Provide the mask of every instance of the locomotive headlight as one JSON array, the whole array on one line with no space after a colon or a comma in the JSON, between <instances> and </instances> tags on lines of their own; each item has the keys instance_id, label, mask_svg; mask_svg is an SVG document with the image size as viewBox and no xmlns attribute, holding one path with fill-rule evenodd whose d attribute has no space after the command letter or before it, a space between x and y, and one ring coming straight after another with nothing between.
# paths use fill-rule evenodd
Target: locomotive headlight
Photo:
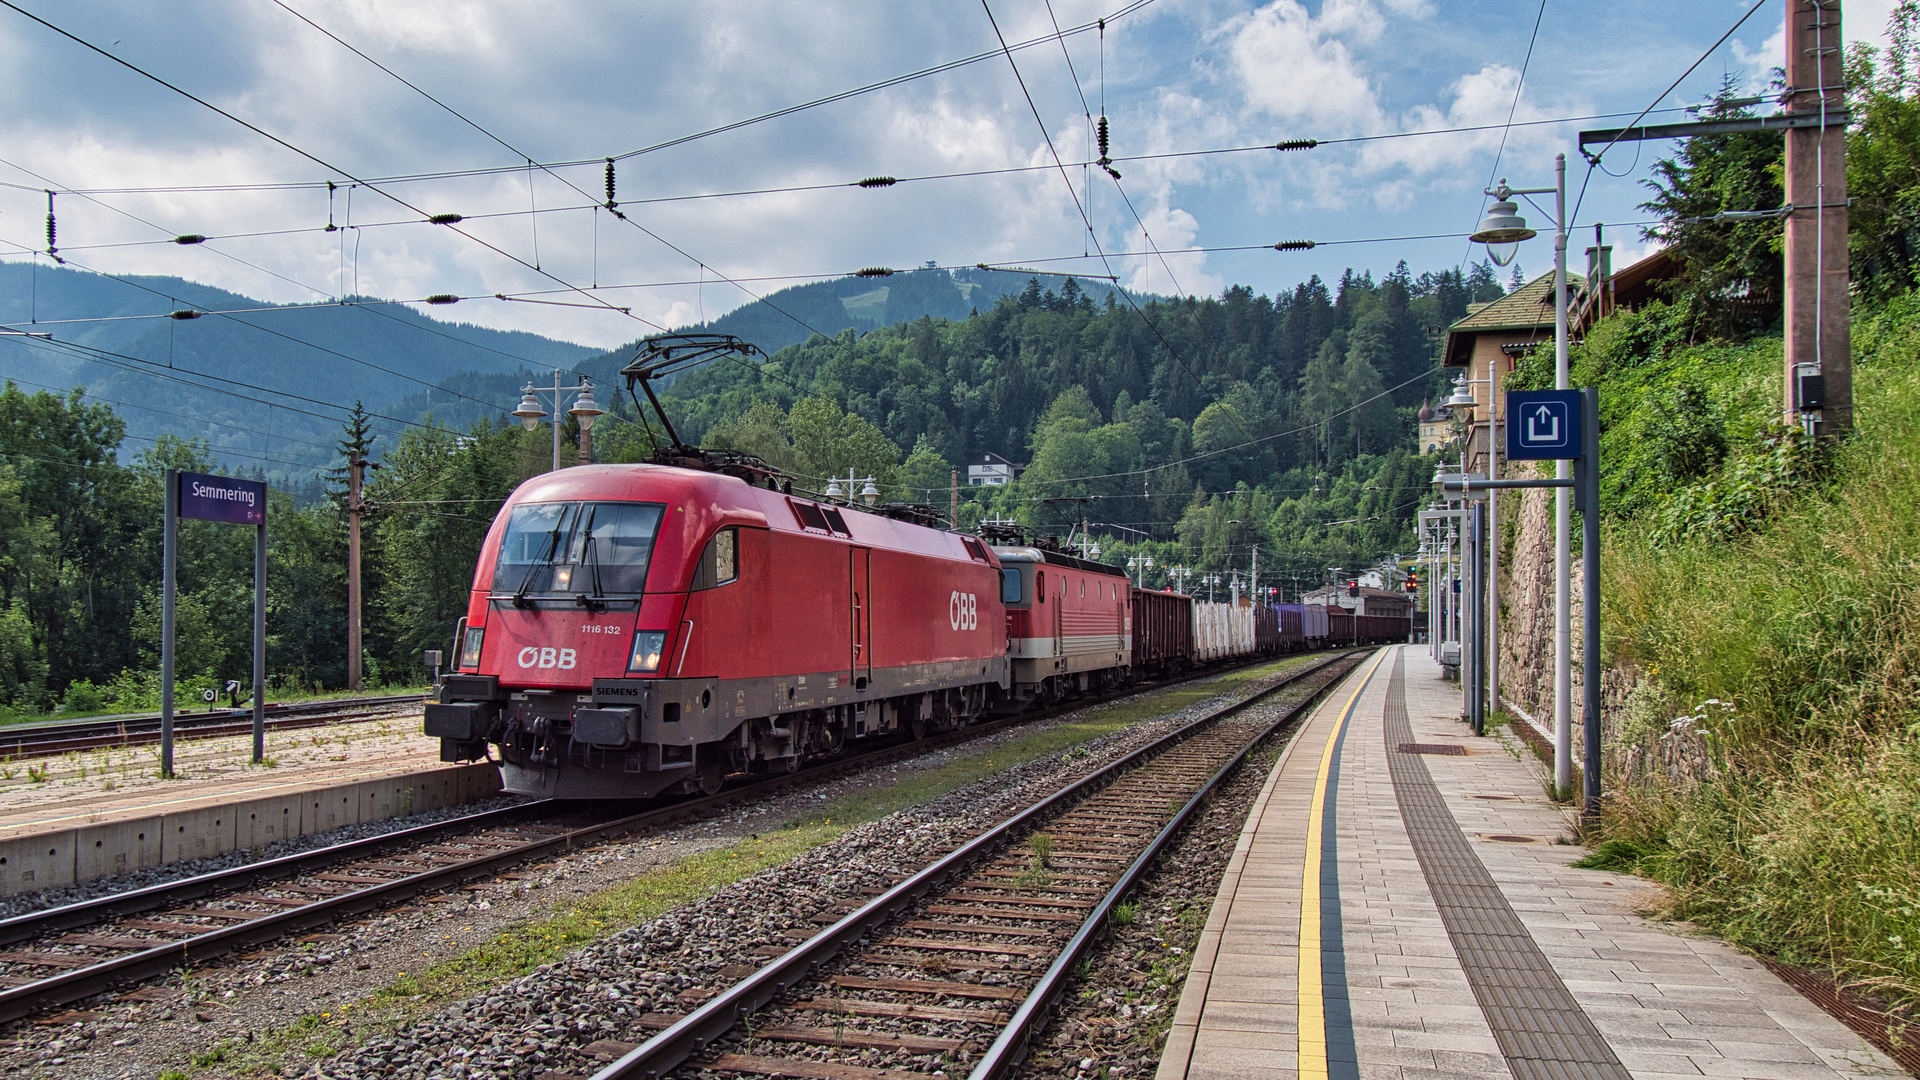
<instances>
[{"instance_id":1,"label":"locomotive headlight","mask_svg":"<svg viewBox=\"0 0 1920 1080\"><path fill-rule=\"evenodd\" d=\"M560 565L553 568L552 581L552 590L557 591L564 591L571 587L572 565Z\"/></svg>"},{"instance_id":2,"label":"locomotive headlight","mask_svg":"<svg viewBox=\"0 0 1920 1080\"><path fill-rule=\"evenodd\" d=\"M659 631L635 633L634 644L628 667L629 672L654 672L659 671L667 633Z\"/></svg>"},{"instance_id":3,"label":"locomotive headlight","mask_svg":"<svg viewBox=\"0 0 1920 1080\"><path fill-rule=\"evenodd\" d=\"M470 627L465 630L457 665L461 669L476 668L480 666L485 627Z\"/></svg>"}]
</instances>

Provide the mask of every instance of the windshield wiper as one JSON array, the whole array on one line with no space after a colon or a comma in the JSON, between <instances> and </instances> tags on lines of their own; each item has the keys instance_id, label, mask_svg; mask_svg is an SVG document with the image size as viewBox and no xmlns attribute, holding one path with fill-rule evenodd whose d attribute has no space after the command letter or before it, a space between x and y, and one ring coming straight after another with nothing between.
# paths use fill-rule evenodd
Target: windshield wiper
<instances>
[{"instance_id":1,"label":"windshield wiper","mask_svg":"<svg viewBox=\"0 0 1920 1080\"><path fill-rule=\"evenodd\" d=\"M579 594L575 596L576 603L590 611L598 612L606 609L607 605L604 601L604 592L602 585L596 537L589 530L586 535L583 562L590 561L593 592L591 597L585 594Z\"/></svg>"},{"instance_id":2,"label":"windshield wiper","mask_svg":"<svg viewBox=\"0 0 1920 1080\"><path fill-rule=\"evenodd\" d=\"M549 545L545 555L539 560L531 561L523 578L513 597L513 603L516 608L525 608L533 605L527 598L533 576L544 565L550 567L556 553L562 527L566 524L566 515L563 514L549 536Z\"/></svg>"}]
</instances>

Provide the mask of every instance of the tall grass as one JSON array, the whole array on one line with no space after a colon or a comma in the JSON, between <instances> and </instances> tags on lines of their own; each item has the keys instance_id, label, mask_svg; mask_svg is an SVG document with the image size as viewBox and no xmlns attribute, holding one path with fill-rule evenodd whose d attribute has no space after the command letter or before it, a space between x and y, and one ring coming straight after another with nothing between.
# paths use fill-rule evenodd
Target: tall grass
<instances>
[{"instance_id":1,"label":"tall grass","mask_svg":"<svg viewBox=\"0 0 1920 1080\"><path fill-rule=\"evenodd\" d=\"M1685 741L1696 747L1704 769L1684 780L1660 768L1616 776L1604 823L1601 861L1628 862L1671 886L1670 914L1703 924L1735 942L1878 987L1909 1004L1920 1004L1920 356L1920 302L1906 298L1856 325L1857 436L1836 455L1826 481L1799 492L1758 530L1735 542L1657 546L1629 527L1611 530L1604 563L1605 631L1611 664L1639 668L1644 682L1617 725L1619 742L1657 751Z\"/></svg>"}]
</instances>

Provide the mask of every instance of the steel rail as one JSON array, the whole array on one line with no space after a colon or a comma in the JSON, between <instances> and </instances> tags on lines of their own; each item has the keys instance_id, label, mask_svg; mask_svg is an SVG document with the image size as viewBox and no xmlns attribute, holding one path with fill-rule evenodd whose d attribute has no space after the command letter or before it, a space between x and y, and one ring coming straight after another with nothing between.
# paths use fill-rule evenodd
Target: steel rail
<instances>
[{"instance_id":1,"label":"steel rail","mask_svg":"<svg viewBox=\"0 0 1920 1080\"><path fill-rule=\"evenodd\" d=\"M507 867L620 834L693 817L889 761L904 759L1108 701L1221 673L1223 669L1211 668L1183 677L1056 706L1037 714L1020 714L885 747L818 766L530 841L526 844L317 901L197 935L13 987L0 990L0 1024L158 975L182 964L208 960L233 951L499 872ZM541 800L278 857L270 860L0 920L0 946L293 877L331 865L463 831L516 822L568 804ZM1326 667L1324 662L1265 693Z\"/></svg>"},{"instance_id":2,"label":"steel rail","mask_svg":"<svg viewBox=\"0 0 1920 1080\"><path fill-rule=\"evenodd\" d=\"M1044 1025L1048 1010L1064 992L1072 969L1093 944L1109 916L1206 799L1269 736L1311 706L1365 660L1357 659L1344 672L1327 682L1264 729L1226 763L1183 805L1094 907L995 1040L969 1074L968 1080L1001 1080L1021 1062L1032 1035ZM1338 660L1314 668L1320 672Z\"/></svg>"},{"instance_id":3,"label":"steel rail","mask_svg":"<svg viewBox=\"0 0 1920 1080\"><path fill-rule=\"evenodd\" d=\"M983 858L999 850L1019 832L1214 723L1358 654L1347 652L1299 673L1269 688L1215 710L1060 789L996 825L897 884L718 995L593 1075L591 1080L656 1080L727 1033L749 1014L770 1003L776 996L813 975L821 966ZM1271 733L1272 727L1249 742L1236 761ZM1327 688L1322 686L1307 701L1312 702ZM1273 727L1297 714L1301 704ZM1088 935L1084 927L1076 942Z\"/></svg>"},{"instance_id":4,"label":"steel rail","mask_svg":"<svg viewBox=\"0 0 1920 1080\"><path fill-rule=\"evenodd\" d=\"M53 756L79 750L149 744L160 740L160 717L136 716L106 720L96 719L0 727L0 756L16 758ZM424 693L341 700L321 703L271 706L264 722L268 730L300 729L375 715L351 710L417 703L425 699ZM201 739L251 733L250 711L222 709L213 712L176 714L176 738Z\"/></svg>"}]
</instances>

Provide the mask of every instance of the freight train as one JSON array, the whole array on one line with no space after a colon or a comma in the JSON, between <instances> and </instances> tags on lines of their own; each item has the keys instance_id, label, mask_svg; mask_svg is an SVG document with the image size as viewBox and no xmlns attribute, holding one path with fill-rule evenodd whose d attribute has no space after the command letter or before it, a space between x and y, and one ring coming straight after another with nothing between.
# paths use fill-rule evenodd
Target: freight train
<instances>
[{"instance_id":1,"label":"freight train","mask_svg":"<svg viewBox=\"0 0 1920 1080\"><path fill-rule=\"evenodd\" d=\"M1122 571L1045 542L945 531L920 507L873 508L797 494L771 470L683 459L684 464L584 465L530 479L507 500L485 538L465 616L456 633L456 663L426 711L425 732L441 739L443 761L497 760L509 792L570 799L633 798L716 790L733 774L786 772L858 740L897 734L920 737L985 718L1236 657L1406 638L1410 622L1311 606L1205 602L1185 595L1135 588Z\"/></svg>"}]
</instances>

